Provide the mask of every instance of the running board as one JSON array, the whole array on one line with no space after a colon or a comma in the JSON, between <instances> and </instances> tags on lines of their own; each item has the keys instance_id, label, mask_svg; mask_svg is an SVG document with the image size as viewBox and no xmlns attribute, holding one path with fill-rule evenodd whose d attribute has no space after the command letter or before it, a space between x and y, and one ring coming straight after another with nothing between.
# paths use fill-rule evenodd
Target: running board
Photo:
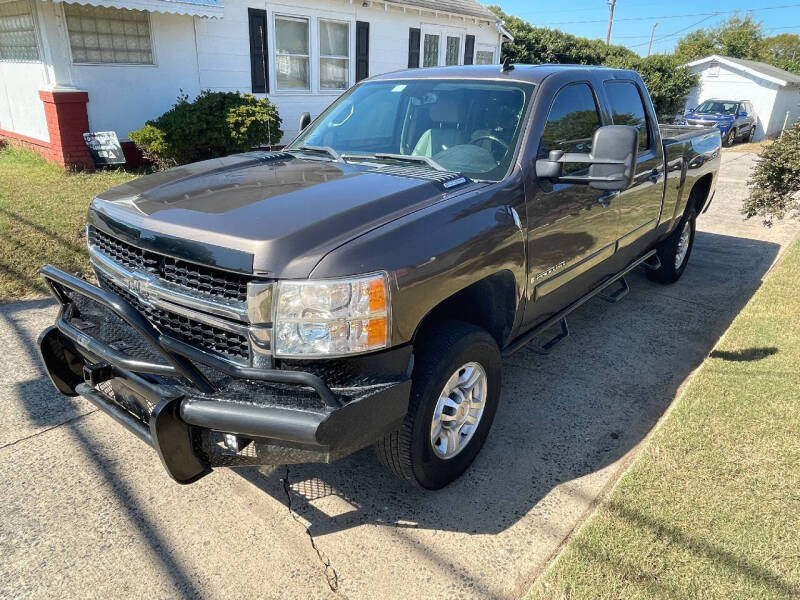
<instances>
[{"instance_id":1,"label":"running board","mask_svg":"<svg viewBox=\"0 0 800 600\"><path fill-rule=\"evenodd\" d=\"M624 276L617 279L617 282L621 284L617 289L610 293L606 293L604 292L598 293L598 297L608 302L613 303L619 302L622 299L630 292L630 288L625 277Z\"/></svg>"},{"instance_id":2,"label":"running board","mask_svg":"<svg viewBox=\"0 0 800 600\"><path fill-rule=\"evenodd\" d=\"M584 304L593 297L603 292L610 286L621 279L635 268L649 262L648 268L658 268L658 266L652 267L656 262L660 265L655 248L631 263L621 271L543 322L515 339L502 350L502 356L508 356L523 348L542 333L562 321L562 332L554 337L546 344L538 349L547 348L547 353L558 343L567 337L569 333L566 323L566 316Z\"/></svg>"},{"instance_id":3,"label":"running board","mask_svg":"<svg viewBox=\"0 0 800 600\"><path fill-rule=\"evenodd\" d=\"M537 346L532 346L531 350L539 354L546 355L550 353L555 346L570 336L570 334L566 316L560 320L560 332L543 345Z\"/></svg>"},{"instance_id":4,"label":"running board","mask_svg":"<svg viewBox=\"0 0 800 600\"><path fill-rule=\"evenodd\" d=\"M649 270L657 270L662 267L660 259L656 253L649 259L643 262L642 265L645 268Z\"/></svg>"}]
</instances>

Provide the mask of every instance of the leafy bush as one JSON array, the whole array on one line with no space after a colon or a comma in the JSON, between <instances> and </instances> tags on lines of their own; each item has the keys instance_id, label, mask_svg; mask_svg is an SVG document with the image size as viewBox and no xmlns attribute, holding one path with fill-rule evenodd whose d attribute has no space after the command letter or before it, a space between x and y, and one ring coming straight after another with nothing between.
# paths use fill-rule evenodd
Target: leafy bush
<instances>
[{"instance_id":1,"label":"leafy bush","mask_svg":"<svg viewBox=\"0 0 800 600\"><path fill-rule=\"evenodd\" d=\"M749 198L744 202L743 211L747 218L758 216L762 217L765 225L770 226L775 218L794 217L800 216L800 119L793 126L784 132L782 136L764 148L748 183L750 190Z\"/></svg>"},{"instance_id":2,"label":"leafy bush","mask_svg":"<svg viewBox=\"0 0 800 600\"><path fill-rule=\"evenodd\" d=\"M149 121L140 129L129 133L130 137L148 160L163 168L245 151L257 145L269 145L278 143L282 137L281 120L276 106L265 99L257 99L253 95L228 92L212 92L205 89L190 103L187 95L181 95L174 106L155 120Z\"/></svg>"}]
</instances>

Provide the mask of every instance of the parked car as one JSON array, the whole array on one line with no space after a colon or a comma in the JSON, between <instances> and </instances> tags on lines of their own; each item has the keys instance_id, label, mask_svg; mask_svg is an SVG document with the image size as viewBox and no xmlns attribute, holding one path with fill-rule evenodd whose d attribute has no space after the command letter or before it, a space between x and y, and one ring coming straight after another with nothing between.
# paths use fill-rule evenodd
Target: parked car
<instances>
[{"instance_id":1,"label":"parked car","mask_svg":"<svg viewBox=\"0 0 800 600\"><path fill-rule=\"evenodd\" d=\"M750 102L746 100L727 100L711 99L701 103L695 108L691 108L683 115L683 124L700 127L706 127L713 126L719 128L724 146L731 146L737 141L752 141L755 134L757 124L756 115Z\"/></svg>"},{"instance_id":2,"label":"parked car","mask_svg":"<svg viewBox=\"0 0 800 600\"><path fill-rule=\"evenodd\" d=\"M624 275L641 266L655 282L672 283L682 275L691 256L696 220L713 198L720 151L719 130L658 126L646 86L634 71L580 66L489 65L408 70L374 77L348 90L281 152L251 152L184 166L146 176L102 193L91 202L86 236L98 286L47 265L41 273L62 306L55 325L40 335L40 353L56 389L68 396L82 395L155 449L169 474L179 483L193 482L216 467L334 460L371 444L391 472L415 485L436 490L455 479L469 466L485 441L500 401L502 358L528 345L546 353L568 337L567 315L596 295L615 302L629 291Z\"/></svg>"}]
</instances>

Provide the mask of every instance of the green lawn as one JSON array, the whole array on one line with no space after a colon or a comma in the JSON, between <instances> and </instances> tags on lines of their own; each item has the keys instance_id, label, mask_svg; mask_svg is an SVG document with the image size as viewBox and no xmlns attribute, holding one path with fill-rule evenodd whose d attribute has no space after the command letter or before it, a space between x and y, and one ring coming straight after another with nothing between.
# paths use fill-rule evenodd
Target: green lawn
<instances>
[{"instance_id":1,"label":"green lawn","mask_svg":"<svg viewBox=\"0 0 800 600\"><path fill-rule=\"evenodd\" d=\"M6 147L0 149L0 301L45 294L46 289L38 275L39 268L46 263L51 263L70 272L87 272L88 262L85 249L84 228L88 204L94 195L106 189L131 179L137 175L122 170L100 171L93 173L69 173L31 152Z\"/></svg>"},{"instance_id":2,"label":"green lawn","mask_svg":"<svg viewBox=\"0 0 800 600\"><path fill-rule=\"evenodd\" d=\"M720 341L630 469L592 517L573 538L553 566L535 584L529 598L635 598L718 598L723 599L800 598L800 243L795 243Z\"/></svg>"}]
</instances>

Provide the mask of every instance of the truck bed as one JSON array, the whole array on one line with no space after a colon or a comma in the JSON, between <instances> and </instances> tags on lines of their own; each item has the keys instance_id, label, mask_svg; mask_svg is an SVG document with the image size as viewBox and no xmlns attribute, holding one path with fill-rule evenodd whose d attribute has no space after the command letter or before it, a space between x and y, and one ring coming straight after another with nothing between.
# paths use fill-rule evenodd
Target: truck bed
<instances>
[{"instance_id":1,"label":"truck bed","mask_svg":"<svg viewBox=\"0 0 800 600\"><path fill-rule=\"evenodd\" d=\"M712 133L718 130L714 127L699 127L684 125L659 124L659 128L663 143L666 145L679 141L684 141L688 139L704 133Z\"/></svg>"}]
</instances>

